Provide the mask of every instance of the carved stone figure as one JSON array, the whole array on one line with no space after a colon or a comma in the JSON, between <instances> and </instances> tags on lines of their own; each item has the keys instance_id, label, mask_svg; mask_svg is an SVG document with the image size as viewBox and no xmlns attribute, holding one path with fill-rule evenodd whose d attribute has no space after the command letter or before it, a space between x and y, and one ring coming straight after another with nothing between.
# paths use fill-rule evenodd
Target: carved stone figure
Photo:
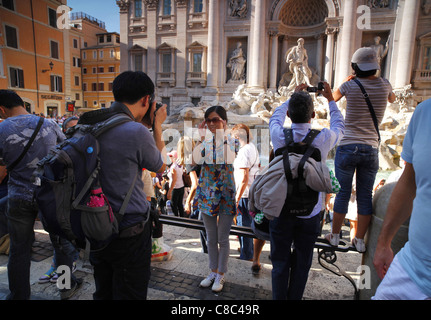
<instances>
[{"instance_id":1,"label":"carved stone figure","mask_svg":"<svg viewBox=\"0 0 431 320\"><path fill-rule=\"evenodd\" d=\"M390 1L388 0L369 0L369 6L372 8L385 8L389 7L390 3Z\"/></svg>"},{"instance_id":2,"label":"carved stone figure","mask_svg":"<svg viewBox=\"0 0 431 320\"><path fill-rule=\"evenodd\" d=\"M248 9L247 8L247 0L230 0L229 2L229 6L230 10L229 15L232 17L245 18L247 14Z\"/></svg>"},{"instance_id":3,"label":"carved stone figure","mask_svg":"<svg viewBox=\"0 0 431 320\"><path fill-rule=\"evenodd\" d=\"M288 91L292 90L300 84L305 83L309 86L311 86L310 80L312 73L308 65L308 57L306 49L304 47L304 39L300 37L297 41L298 45L293 47L289 50L287 54L286 61L289 65L289 70L293 73L293 77L288 87Z\"/></svg>"},{"instance_id":4,"label":"carved stone figure","mask_svg":"<svg viewBox=\"0 0 431 320\"><path fill-rule=\"evenodd\" d=\"M380 45L381 37L377 36L374 38L375 44L370 46L376 53L378 62L380 66L383 59L387 54L389 47L389 41L390 37L389 36L386 44L384 47L381 43ZM381 70L378 70L376 74L376 76L380 76L381 74Z\"/></svg>"},{"instance_id":5,"label":"carved stone figure","mask_svg":"<svg viewBox=\"0 0 431 320\"><path fill-rule=\"evenodd\" d=\"M230 81L241 81L245 79L245 67L246 61L242 48L242 43L238 41L236 49L233 51L228 63L227 66L231 71L231 76Z\"/></svg>"}]
</instances>

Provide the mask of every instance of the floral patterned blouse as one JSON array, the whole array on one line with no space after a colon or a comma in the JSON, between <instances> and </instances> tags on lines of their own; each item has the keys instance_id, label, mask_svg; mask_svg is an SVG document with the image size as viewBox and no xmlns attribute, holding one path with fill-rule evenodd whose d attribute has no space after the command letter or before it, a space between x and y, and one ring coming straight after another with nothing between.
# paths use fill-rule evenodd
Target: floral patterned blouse
<instances>
[{"instance_id":1,"label":"floral patterned blouse","mask_svg":"<svg viewBox=\"0 0 431 320\"><path fill-rule=\"evenodd\" d=\"M204 140L200 146L202 149L201 153L204 161L201 165L201 170L196 194L199 211L210 216L216 216L219 214L236 214L235 195L235 188L233 162L233 158L239 147L238 141L227 135L223 143L216 143L214 137L210 137ZM224 154L224 145L228 146L226 154L230 154L232 158Z\"/></svg>"}]
</instances>

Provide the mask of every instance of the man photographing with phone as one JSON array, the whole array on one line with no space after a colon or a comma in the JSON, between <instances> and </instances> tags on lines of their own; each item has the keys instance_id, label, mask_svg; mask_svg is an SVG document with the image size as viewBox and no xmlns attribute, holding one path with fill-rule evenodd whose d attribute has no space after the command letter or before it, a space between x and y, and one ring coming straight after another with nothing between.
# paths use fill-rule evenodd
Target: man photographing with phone
<instances>
[{"instance_id":1,"label":"man photographing with phone","mask_svg":"<svg viewBox=\"0 0 431 320\"><path fill-rule=\"evenodd\" d=\"M156 111L156 103L154 99L154 83L144 72L138 72L126 71L117 76L113 83L113 92L115 101L109 109L91 111L84 114L80 119L79 124L92 124L109 118L118 113L125 113L130 117L130 121L121 124L110 129L99 136L101 169L100 174L100 182L104 192L114 212L118 212L131 185L135 180L135 185L123 217L119 225L120 235L104 249L90 253L90 261L94 267L94 275L96 290L93 296L95 300L125 300L146 299L148 283L150 276L151 242L151 223L146 218L150 213L150 205L143 190L143 182L141 178L143 168L155 172L163 172L165 168L165 162L162 157L162 152L166 153L164 141L162 139L162 124L167 116L166 105L160 106ZM153 127L153 134L147 129Z\"/></svg>"}]
</instances>

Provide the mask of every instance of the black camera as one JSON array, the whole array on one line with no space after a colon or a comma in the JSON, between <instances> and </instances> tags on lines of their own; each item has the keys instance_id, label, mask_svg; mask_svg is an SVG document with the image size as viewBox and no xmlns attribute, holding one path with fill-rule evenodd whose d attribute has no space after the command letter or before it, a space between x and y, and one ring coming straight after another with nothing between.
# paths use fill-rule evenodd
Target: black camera
<instances>
[{"instance_id":1,"label":"black camera","mask_svg":"<svg viewBox=\"0 0 431 320\"><path fill-rule=\"evenodd\" d=\"M312 92L314 93L318 91L322 91L324 89L324 85L323 82L319 82L318 85L318 87L307 87L306 90L308 92Z\"/></svg>"},{"instance_id":2,"label":"black camera","mask_svg":"<svg viewBox=\"0 0 431 320\"><path fill-rule=\"evenodd\" d=\"M158 102L156 104L156 108L154 112L154 116L155 114L159 108L160 108L164 105L162 103Z\"/></svg>"},{"instance_id":3,"label":"black camera","mask_svg":"<svg viewBox=\"0 0 431 320\"><path fill-rule=\"evenodd\" d=\"M153 125L153 123L151 121L151 110L152 104L151 104L148 109L148 110L142 120L142 122L148 126L152 127ZM162 107L164 105L161 103L157 102L156 105L154 113L154 117L158 109Z\"/></svg>"}]
</instances>

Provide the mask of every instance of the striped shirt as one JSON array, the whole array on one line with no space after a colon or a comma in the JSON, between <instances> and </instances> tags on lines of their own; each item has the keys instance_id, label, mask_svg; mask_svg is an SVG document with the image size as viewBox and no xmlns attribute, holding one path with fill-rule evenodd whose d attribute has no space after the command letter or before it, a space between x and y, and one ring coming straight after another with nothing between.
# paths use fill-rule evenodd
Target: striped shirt
<instances>
[{"instance_id":1,"label":"striped shirt","mask_svg":"<svg viewBox=\"0 0 431 320\"><path fill-rule=\"evenodd\" d=\"M358 144L363 144L370 145L374 147L378 147L378 136L368 106L358 85L352 80L343 83L339 89L342 95L346 97L347 101L345 123L345 133L339 145ZM388 100L388 98L392 91L392 87L388 80L381 78L369 79L360 78L359 80L368 94L374 109L379 125L383 118Z\"/></svg>"}]
</instances>

